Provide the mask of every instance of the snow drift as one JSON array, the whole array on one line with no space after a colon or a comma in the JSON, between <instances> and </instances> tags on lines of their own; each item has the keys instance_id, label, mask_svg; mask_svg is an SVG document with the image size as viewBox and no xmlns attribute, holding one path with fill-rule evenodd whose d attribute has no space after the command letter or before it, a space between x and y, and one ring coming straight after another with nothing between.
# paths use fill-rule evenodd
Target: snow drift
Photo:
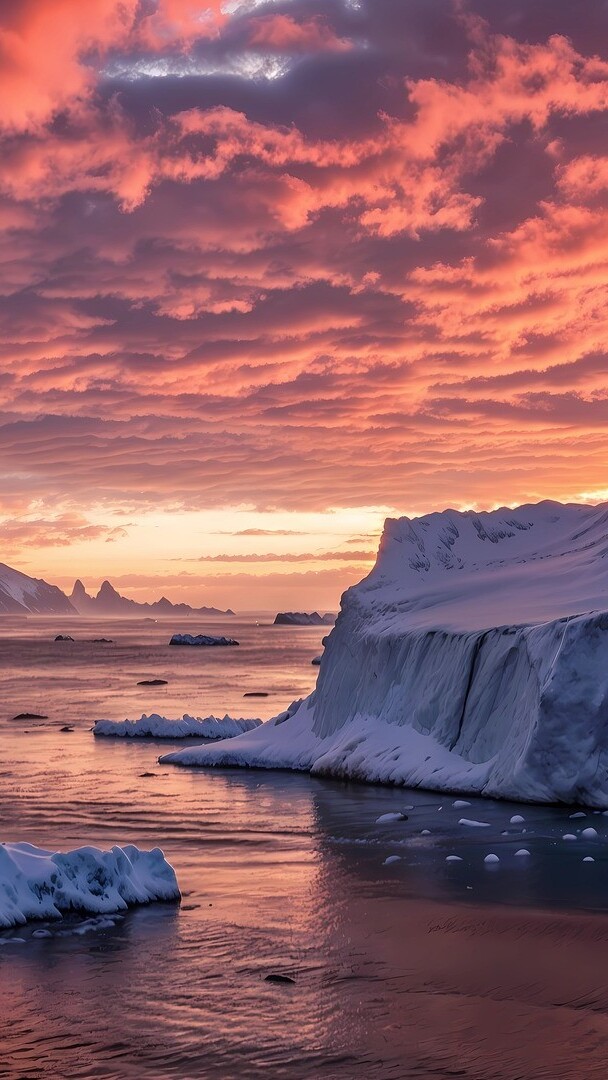
<instances>
[{"instance_id":1,"label":"snow drift","mask_svg":"<svg viewBox=\"0 0 608 1080\"><path fill-rule=\"evenodd\" d=\"M186 714L180 719L168 719L158 714L143 714L140 719L119 721L99 720L94 724L93 731L94 736L115 736L169 738L179 738L191 736L197 736L209 739L225 739L234 737L261 725L262 721L258 719L233 718L227 715L222 718L211 716L204 718L191 716Z\"/></svg>"},{"instance_id":2,"label":"snow drift","mask_svg":"<svg viewBox=\"0 0 608 1080\"><path fill-rule=\"evenodd\" d=\"M159 848L143 851L132 845L116 846L105 852L93 847L84 847L65 853L48 851L26 843L0 844L0 927L9 927L25 923L28 919L56 918L71 910L102 914L125 910L128 906L160 900L166 901L179 899L181 895L175 873Z\"/></svg>"},{"instance_id":3,"label":"snow drift","mask_svg":"<svg viewBox=\"0 0 608 1080\"><path fill-rule=\"evenodd\" d=\"M452 511L386 522L376 564L367 578L344 594L337 625L328 637L316 688L301 706L228 743L184 749L161 759L184 765L242 765L304 769L314 773L540 802L558 801L608 807L608 507L545 503L483 513Z\"/></svg>"}]
</instances>

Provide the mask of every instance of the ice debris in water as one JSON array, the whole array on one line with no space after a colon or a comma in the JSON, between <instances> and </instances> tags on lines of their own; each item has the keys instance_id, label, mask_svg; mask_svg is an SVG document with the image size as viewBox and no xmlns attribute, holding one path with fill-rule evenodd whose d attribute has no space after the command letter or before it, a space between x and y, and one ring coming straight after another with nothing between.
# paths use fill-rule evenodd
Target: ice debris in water
<instances>
[{"instance_id":1,"label":"ice debris in water","mask_svg":"<svg viewBox=\"0 0 608 1080\"><path fill-rule=\"evenodd\" d=\"M476 820L472 819L460 818L458 824L470 827L490 827L490 823Z\"/></svg>"},{"instance_id":2,"label":"ice debris in water","mask_svg":"<svg viewBox=\"0 0 608 1080\"><path fill-rule=\"evenodd\" d=\"M100 915L124 910L130 905L179 899L181 895L174 870L158 847L146 852L132 845L114 846L107 852L88 845L66 853L48 851L27 843L2 843L0 847L0 927L9 927L24 923L29 919L58 918L70 910L78 910Z\"/></svg>"},{"instance_id":3,"label":"ice debris in water","mask_svg":"<svg viewBox=\"0 0 608 1080\"><path fill-rule=\"evenodd\" d=\"M384 861L383 865L389 865L401 860L402 857L397 855L389 855Z\"/></svg>"},{"instance_id":4,"label":"ice debris in water","mask_svg":"<svg viewBox=\"0 0 608 1080\"><path fill-rule=\"evenodd\" d=\"M493 853L489 853L491 854L486 855L484 859L484 863L489 865L492 864L497 864L500 860L498 856Z\"/></svg>"},{"instance_id":5,"label":"ice debris in water","mask_svg":"<svg viewBox=\"0 0 608 1080\"><path fill-rule=\"evenodd\" d=\"M464 800L455 800L452 804L453 808L458 809L465 808L471 806L471 802Z\"/></svg>"},{"instance_id":6,"label":"ice debris in water","mask_svg":"<svg viewBox=\"0 0 608 1080\"><path fill-rule=\"evenodd\" d=\"M588 863L592 862L591 863L595 862L594 858L590 856L585 856L582 861Z\"/></svg>"},{"instance_id":7,"label":"ice debris in water","mask_svg":"<svg viewBox=\"0 0 608 1080\"><path fill-rule=\"evenodd\" d=\"M169 719L158 714L142 715L139 719L119 721L100 719L94 724L93 731L94 736L124 737L181 738L193 736L217 740L231 738L261 725L262 721L257 719L234 718L227 715L222 718L211 716L203 718L184 714L181 719Z\"/></svg>"},{"instance_id":8,"label":"ice debris in water","mask_svg":"<svg viewBox=\"0 0 608 1080\"><path fill-rule=\"evenodd\" d=\"M581 833L581 837L588 840L591 839L597 839L598 834L595 828L591 827L586 827L588 828L583 829Z\"/></svg>"},{"instance_id":9,"label":"ice debris in water","mask_svg":"<svg viewBox=\"0 0 608 1080\"><path fill-rule=\"evenodd\" d=\"M519 849L515 852L515 856L529 856L530 854L529 850L522 848L520 849Z\"/></svg>"},{"instance_id":10,"label":"ice debris in water","mask_svg":"<svg viewBox=\"0 0 608 1080\"><path fill-rule=\"evenodd\" d=\"M569 815L570 820L583 818L587 816L584 812L580 811L579 811Z\"/></svg>"},{"instance_id":11,"label":"ice debris in water","mask_svg":"<svg viewBox=\"0 0 608 1080\"><path fill-rule=\"evenodd\" d=\"M520 824L524 823L525 819L522 815L513 815L510 819L510 824Z\"/></svg>"},{"instance_id":12,"label":"ice debris in water","mask_svg":"<svg viewBox=\"0 0 608 1080\"><path fill-rule=\"evenodd\" d=\"M461 857L454 855L451 855L447 856L445 861L448 862L458 862L463 861Z\"/></svg>"},{"instance_id":13,"label":"ice debris in water","mask_svg":"<svg viewBox=\"0 0 608 1080\"><path fill-rule=\"evenodd\" d=\"M571 833L567 833L562 836L563 841L564 840L569 841L576 841L577 839L576 835Z\"/></svg>"},{"instance_id":14,"label":"ice debris in water","mask_svg":"<svg viewBox=\"0 0 608 1080\"><path fill-rule=\"evenodd\" d=\"M407 815L402 812L390 812L382 815L376 819L376 824L380 824L385 823L403 820L407 820Z\"/></svg>"}]
</instances>

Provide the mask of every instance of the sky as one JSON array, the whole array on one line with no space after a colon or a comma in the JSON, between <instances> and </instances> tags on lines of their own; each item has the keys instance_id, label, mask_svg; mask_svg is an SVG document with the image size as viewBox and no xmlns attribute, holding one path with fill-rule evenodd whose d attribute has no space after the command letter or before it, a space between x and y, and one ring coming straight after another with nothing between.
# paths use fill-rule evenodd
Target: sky
<instances>
[{"instance_id":1,"label":"sky","mask_svg":"<svg viewBox=\"0 0 608 1080\"><path fill-rule=\"evenodd\" d=\"M491 508L548 498L596 502L607 498L608 3L603 0L285 0L276 3L238 0L0 0L0 559L69 589L76 575L93 589L106 577L133 599L169 598L236 608L336 608L340 592L370 569L384 517L454 508Z\"/></svg>"}]
</instances>

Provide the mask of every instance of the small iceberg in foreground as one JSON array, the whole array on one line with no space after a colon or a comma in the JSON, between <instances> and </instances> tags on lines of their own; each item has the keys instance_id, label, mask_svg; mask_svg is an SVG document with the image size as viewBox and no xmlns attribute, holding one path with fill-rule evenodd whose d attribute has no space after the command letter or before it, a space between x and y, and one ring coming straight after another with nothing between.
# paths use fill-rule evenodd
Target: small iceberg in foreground
<instances>
[{"instance_id":1,"label":"small iceberg in foreground","mask_svg":"<svg viewBox=\"0 0 608 1080\"><path fill-rule=\"evenodd\" d=\"M195 647L212 646L236 646L240 644L237 640L223 636L214 636L202 634L195 635L189 634L174 634L170 640L169 645L174 646L191 646Z\"/></svg>"},{"instance_id":2,"label":"small iceberg in foreground","mask_svg":"<svg viewBox=\"0 0 608 1080\"><path fill-rule=\"evenodd\" d=\"M259 719L233 718L227 715L222 718L211 716L204 718L184 714L182 718L172 719L156 714L143 714L139 719L119 721L101 719L96 722L92 730L95 736L181 738L195 736L216 740L229 739L260 726L263 722Z\"/></svg>"},{"instance_id":3,"label":"small iceberg in foreground","mask_svg":"<svg viewBox=\"0 0 608 1080\"><path fill-rule=\"evenodd\" d=\"M308 770L314 774L534 802L554 802L608 808L608 503L595 506L545 502L483 513L448 510L418 518L386 521L375 568L363 581L345 592L336 626L328 636L315 690L302 704L231 741L181 750L160 759L182 765L275 767Z\"/></svg>"},{"instance_id":4,"label":"small iceberg in foreground","mask_svg":"<svg viewBox=\"0 0 608 1080\"><path fill-rule=\"evenodd\" d=\"M109 852L87 846L65 853L48 851L26 843L0 843L0 927L6 928L23 924L30 919L60 918L69 911L83 911L98 915L122 911L133 905L159 901L179 900L181 896L174 870L158 847L146 852L132 845L114 846Z\"/></svg>"}]
</instances>

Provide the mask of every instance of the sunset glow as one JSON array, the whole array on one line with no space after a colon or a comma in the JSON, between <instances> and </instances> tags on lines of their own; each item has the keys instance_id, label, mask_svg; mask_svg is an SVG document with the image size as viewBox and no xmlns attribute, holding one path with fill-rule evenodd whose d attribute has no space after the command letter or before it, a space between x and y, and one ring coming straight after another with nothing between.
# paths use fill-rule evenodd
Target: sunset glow
<instances>
[{"instance_id":1,"label":"sunset glow","mask_svg":"<svg viewBox=\"0 0 608 1080\"><path fill-rule=\"evenodd\" d=\"M246 608L337 606L340 592L371 568L384 516L426 513L447 506L491 508L547 498L595 502L607 498L608 50L601 4L584 11L565 1L412 0L241 2L178 0L24 0L0 3L0 246L0 474L1 560L67 588L78 575L93 589L107 576L127 596Z\"/></svg>"}]
</instances>

